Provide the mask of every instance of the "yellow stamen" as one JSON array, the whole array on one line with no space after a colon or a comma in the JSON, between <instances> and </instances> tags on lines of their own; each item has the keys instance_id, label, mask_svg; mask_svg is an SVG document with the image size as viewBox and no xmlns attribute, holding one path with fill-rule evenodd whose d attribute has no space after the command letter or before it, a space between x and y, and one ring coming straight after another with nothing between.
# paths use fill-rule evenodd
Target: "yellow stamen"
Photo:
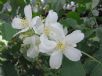
<instances>
[{"instance_id":1,"label":"yellow stamen","mask_svg":"<svg viewBox=\"0 0 102 76\"><path fill-rule=\"evenodd\" d=\"M22 26L27 27L29 24L28 20L26 19L21 19L21 24Z\"/></svg>"},{"instance_id":2,"label":"yellow stamen","mask_svg":"<svg viewBox=\"0 0 102 76\"><path fill-rule=\"evenodd\" d=\"M55 48L62 50L66 47L65 46L63 42L60 41L57 43L57 47Z\"/></svg>"},{"instance_id":3,"label":"yellow stamen","mask_svg":"<svg viewBox=\"0 0 102 76\"><path fill-rule=\"evenodd\" d=\"M48 36L50 32L50 29L47 27L44 28L44 33Z\"/></svg>"}]
</instances>

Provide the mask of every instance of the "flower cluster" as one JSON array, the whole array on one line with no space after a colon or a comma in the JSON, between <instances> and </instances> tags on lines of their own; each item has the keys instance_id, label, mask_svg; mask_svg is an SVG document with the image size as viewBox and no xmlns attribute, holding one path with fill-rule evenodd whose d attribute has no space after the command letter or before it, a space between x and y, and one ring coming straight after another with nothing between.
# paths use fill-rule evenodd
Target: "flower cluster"
<instances>
[{"instance_id":1,"label":"flower cluster","mask_svg":"<svg viewBox=\"0 0 102 76\"><path fill-rule=\"evenodd\" d=\"M29 45L29 47L26 54L28 56L26 57L32 58L36 58L39 54L40 52L46 54L50 56L50 58L49 62L50 66L52 69L56 69L60 68L60 67L62 63L63 55L69 59L69 60L74 61L79 61L81 57L82 56L81 51L76 48L78 42L79 43L82 39L83 41L84 35L80 30L76 30L70 34L68 34L68 32L66 28L63 28L62 24L61 24L56 20L58 20L58 16L57 13L52 10L50 10L46 18L42 20L41 17L37 16L33 18L32 17L32 12L31 7L32 6L29 5L25 6L24 10L25 16L25 18L23 19L19 17L15 17L12 22L12 27L16 29L21 29L21 31L19 33L27 32L29 30L34 30L29 32L33 32L30 36L26 36L25 33L23 37L20 38L23 38L23 46ZM25 36L27 37L24 37Z\"/></svg>"}]
</instances>

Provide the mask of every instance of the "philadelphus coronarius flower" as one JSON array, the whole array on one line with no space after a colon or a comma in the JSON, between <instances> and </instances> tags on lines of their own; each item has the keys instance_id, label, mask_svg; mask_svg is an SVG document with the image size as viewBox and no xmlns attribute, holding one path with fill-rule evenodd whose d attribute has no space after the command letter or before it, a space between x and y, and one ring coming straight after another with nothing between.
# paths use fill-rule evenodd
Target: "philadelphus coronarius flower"
<instances>
[{"instance_id":1,"label":"philadelphus coronarius flower","mask_svg":"<svg viewBox=\"0 0 102 76\"><path fill-rule=\"evenodd\" d=\"M62 35L63 28L61 24L57 22L58 18L57 13L52 10L50 10L44 22L45 23L42 23L41 18L37 17L36 20L37 18L36 23L37 24L31 24L36 26L33 27L37 34L44 35L50 38L51 39L53 39L58 38L56 36L60 35L58 36Z\"/></svg>"},{"instance_id":2,"label":"philadelphus coronarius flower","mask_svg":"<svg viewBox=\"0 0 102 76\"><path fill-rule=\"evenodd\" d=\"M26 5L24 9L25 18L23 18L15 17L12 22L12 27L16 29L21 29L21 31L19 33L27 31L27 30L32 28L33 25L31 25L35 23L33 23L34 21L35 18L36 20L35 16L32 20L32 10L30 5Z\"/></svg>"},{"instance_id":3,"label":"philadelphus coronarius flower","mask_svg":"<svg viewBox=\"0 0 102 76\"><path fill-rule=\"evenodd\" d=\"M77 61L80 60L81 56L82 56L81 52L77 49L74 47L76 47L76 43L81 42L79 41L83 40L84 36L83 32L82 34L80 30L77 30L72 33L68 35L67 36L61 24L57 22L58 17L56 12L55 12L51 10L50 10L48 15L45 21L45 24L43 33L40 37L41 44L40 42L39 48L40 52L44 53L48 53L46 54L51 55L50 60L50 67L54 69L57 69L61 66L63 54L69 59L73 61Z\"/></svg>"},{"instance_id":4,"label":"philadelphus coronarius flower","mask_svg":"<svg viewBox=\"0 0 102 76\"><path fill-rule=\"evenodd\" d=\"M64 34L57 38L58 39L54 38L57 40L49 40L47 37L43 35L44 36L40 37L41 42L40 47L41 51L40 49L41 52L49 54L50 52L50 66L52 69L56 69L60 68L60 67L62 63L63 53L69 60L74 61L79 61L82 55L80 50L76 49L75 46L76 48L76 43L81 42L79 41L83 40L84 36L83 32L82 34L80 30L77 30L68 35L64 35Z\"/></svg>"},{"instance_id":5,"label":"philadelphus coronarius flower","mask_svg":"<svg viewBox=\"0 0 102 76\"><path fill-rule=\"evenodd\" d=\"M52 69L56 69L60 68L60 67L62 63L63 55L65 55L69 60L74 61L79 61L81 57L82 56L81 51L76 48L78 42L79 43L82 39L83 41L84 35L80 30L76 30L70 34L68 36L67 33L68 33L66 29L63 28L63 25L60 24L57 20L58 20L58 16L57 13L52 10L50 10L46 18L42 20L39 16L37 16L32 19L31 8L31 7L32 6L28 5L26 6L25 6L24 10L26 18L27 19L14 18L12 24L13 27L17 29L22 29L29 28L29 27L33 29L34 31L34 35L33 35L29 37L24 38L23 43L23 45L30 45L28 49L27 50L27 57L32 58L34 58L38 56L39 54L39 52L47 54L50 56L50 62L49 60L50 66Z\"/></svg>"}]
</instances>

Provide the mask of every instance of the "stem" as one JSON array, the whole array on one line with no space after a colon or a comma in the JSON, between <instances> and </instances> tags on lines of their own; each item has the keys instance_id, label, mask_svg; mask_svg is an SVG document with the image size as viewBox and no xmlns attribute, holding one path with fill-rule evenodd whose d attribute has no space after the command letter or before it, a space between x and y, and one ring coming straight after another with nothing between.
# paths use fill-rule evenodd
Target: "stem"
<instances>
[{"instance_id":1,"label":"stem","mask_svg":"<svg viewBox=\"0 0 102 76\"><path fill-rule=\"evenodd\" d=\"M92 56L82 51L81 50L82 53L90 58L96 62L102 65L102 63L98 60Z\"/></svg>"}]
</instances>

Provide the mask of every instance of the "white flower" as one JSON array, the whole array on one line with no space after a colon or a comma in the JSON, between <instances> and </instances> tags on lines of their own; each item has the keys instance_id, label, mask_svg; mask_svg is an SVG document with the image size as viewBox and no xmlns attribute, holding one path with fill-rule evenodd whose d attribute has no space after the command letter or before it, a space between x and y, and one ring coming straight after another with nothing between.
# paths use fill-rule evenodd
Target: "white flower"
<instances>
[{"instance_id":1,"label":"white flower","mask_svg":"<svg viewBox=\"0 0 102 76\"><path fill-rule=\"evenodd\" d=\"M23 19L15 17L12 22L12 27L16 29L23 29L29 27L32 19L32 12L31 7L32 6L29 5L25 6L24 11L25 15L25 19Z\"/></svg>"},{"instance_id":2,"label":"white flower","mask_svg":"<svg viewBox=\"0 0 102 76\"><path fill-rule=\"evenodd\" d=\"M34 30L39 34L41 35L41 34L46 36L51 39L53 39L58 38L56 36L64 35L62 33L63 26L59 23L57 22L58 18L58 17L57 13L52 10L50 10L45 20L44 25L43 22L42 23L40 16L38 19L37 17L37 22L36 20L37 24L36 26L33 26ZM34 21L34 20L33 19L33 21ZM38 23L39 23L39 24L38 25ZM34 25L34 24L33 23L33 25Z\"/></svg>"},{"instance_id":3,"label":"white flower","mask_svg":"<svg viewBox=\"0 0 102 76\"><path fill-rule=\"evenodd\" d=\"M80 60L81 56L82 56L81 51L75 48L76 47L76 43L81 42L79 41L83 40L84 36L83 32L82 34L80 30L77 30L68 35L67 36L63 35L59 37L59 35L57 39L58 40L53 40L53 41L48 39L47 37L43 35L43 36L40 37L41 43L39 46L40 52L50 54L48 55L52 55L50 57L50 61L49 64L50 62L50 66L52 69L56 69L60 68L60 67L62 63L63 53L69 60L73 61L77 61Z\"/></svg>"},{"instance_id":4,"label":"white flower","mask_svg":"<svg viewBox=\"0 0 102 76\"><path fill-rule=\"evenodd\" d=\"M32 28L33 25L31 24L35 24L33 22L37 20L33 20L37 18L35 16L32 20L32 10L30 5L26 5L24 9L25 18L24 19L17 17L14 18L12 22L12 27L16 29L21 29L21 31L19 33L27 31L28 30L31 28ZM18 34L18 33L17 33L17 34Z\"/></svg>"},{"instance_id":5,"label":"white flower","mask_svg":"<svg viewBox=\"0 0 102 76\"><path fill-rule=\"evenodd\" d=\"M32 58L34 58L38 56L39 52L39 45L40 41L38 36L34 35L35 36L27 37L25 38L23 42L24 44L22 45L30 45L30 48L28 48L27 53L27 57Z\"/></svg>"},{"instance_id":6,"label":"white flower","mask_svg":"<svg viewBox=\"0 0 102 76\"><path fill-rule=\"evenodd\" d=\"M32 19L32 26L36 34L37 34L41 35L43 32L44 25L40 17L38 16L36 16L36 17Z\"/></svg>"}]
</instances>

